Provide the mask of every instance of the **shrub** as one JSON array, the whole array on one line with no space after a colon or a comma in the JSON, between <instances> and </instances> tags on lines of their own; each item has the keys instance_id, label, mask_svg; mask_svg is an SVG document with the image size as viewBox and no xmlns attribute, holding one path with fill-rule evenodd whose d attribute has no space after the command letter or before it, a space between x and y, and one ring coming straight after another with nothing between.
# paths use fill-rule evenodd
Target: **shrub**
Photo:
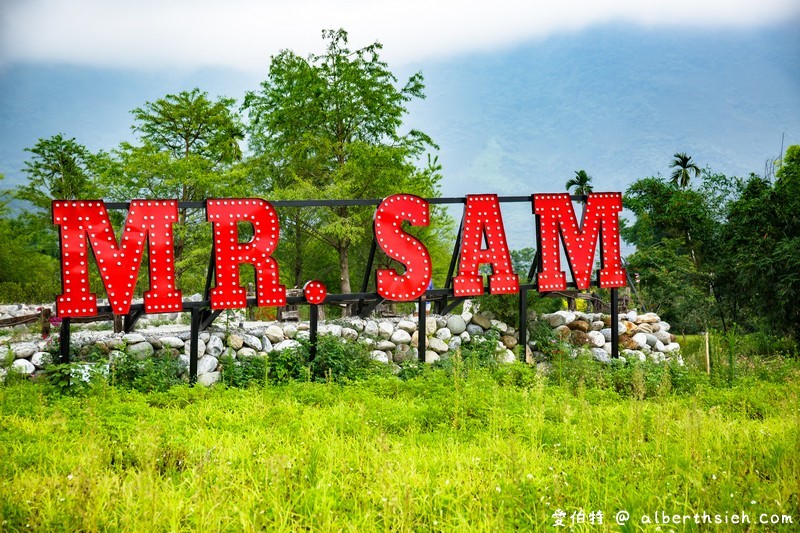
<instances>
[{"instance_id":1,"label":"shrub","mask_svg":"<svg viewBox=\"0 0 800 533\"><path fill-rule=\"evenodd\" d=\"M318 338L316 357L310 366L312 378L316 381L333 381L337 382L354 381L361 381L377 371L382 364L375 361L371 358L368 347L364 343L345 342L335 336L323 335Z\"/></svg>"},{"instance_id":2,"label":"shrub","mask_svg":"<svg viewBox=\"0 0 800 533\"><path fill-rule=\"evenodd\" d=\"M143 392L164 391L183 382L180 377L185 368L179 360L164 352L158 352L151 357L139 361L134 356L124 353L113 360L110 365L110 377L112 385L123 388Z\"/></svg>"},{"instance_id":3,"label":"shrub","mask_svg":"<svg viewBox=\"0 0 800 533\"><path fill-rule=\"evenodd\" d=\"M221 379L226 386L243 388L251 386L262 386L266 384L267 378L268 359L264 357L252 356L254 357L243 357L241 356L236 359L230 356L223 356L220 360L221 370L222 368Z\"/></svg>"},{"instance_id":4,"label":"shrub","mask_svg":"<svg viewBox=\"0 0 800 533\"><path fill-rule=\"evenodd\" d=\"M53 364L47 365L43 373L43 379L47 383L49 391L56 395L64 395L75 396L82 395L90 391L97 383L99 378L105 378L105 374L101 367L93 365L84 365L73 363L65 364Z\"/></svg>"},{"instance_id":5,"label":"shrub","mask_svg":"<svg viewBox=\"0 0 800 533\"><path fill-rule=\"evenodd\" d=\"M266 373L268 382L272 384L286 383L290 381L302 380L306 381L309 380L308 360L308 349L307 345L301 345L296 347L270 352L266 364L267 368Z\"/></svg>"},{"instance_id":6,"label":"shrub","mask_svg":"<svg viewBox=\"0 0 800 533\"><path fill-rule=\"evenodd\" d=\"M705 373L674 362L660 363L634 361L625 363L613 360L609 363L602 363L587 354L581 354L576 357L560 355L551 358L552 369L548 377L552 383L568 387L574 391L585 389L604 389L613 390L622 396L640 399L663 397L673 394L689 394L695 392L700 384L708 383L708 378Z\"/></svg>"}]
</instances>

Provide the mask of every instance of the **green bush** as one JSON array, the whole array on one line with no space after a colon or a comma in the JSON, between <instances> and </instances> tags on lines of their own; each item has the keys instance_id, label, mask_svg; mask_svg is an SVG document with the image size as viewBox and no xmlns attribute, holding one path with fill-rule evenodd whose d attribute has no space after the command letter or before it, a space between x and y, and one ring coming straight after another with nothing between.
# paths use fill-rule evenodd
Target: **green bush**
<instances>
[{"instance_id":1,"label":"green bush","mask_svg":"<svg viewBox=\"0 0 800 533\"><path fill-rule=\"evenodd\" d=\"M311 364L312 378L317 381L325 380L338 382L363 380L380 368L381 363L374 361L371 357L369 348L364 343L346 342L334 336L325 335L318 337L316 357Z\"/></svg>"},{"instance_id":2,"label":"green bush","mask_svg":"<svg viewBox=\"0 0 800 533\"><path fill-rule=\"evenodd\" d=\"M104 381L106 377L102 367L94 365L83 365L75 363L69 363L65 364L50 364L46 366L43 375L43 380L47 383L49 391L53 394L61 396L67 395L72 396L84 395L91 391L99 382Z\"/></svg>"},{"instance_id":3,"label":"green bush","mask_svg":"<svg viewBox=\"0 0 800 533\"><path fill-rule=\"evenodd\" d=\"M278 351L271 351L266 362L267 368L267 379L269 383L274 384L284 383L301 380L306 381L310 380L308 365L308 360L309 354L307 345L302 345Z\"/></svg>"},{"instance_id":4,"label":"green bush","mask_svg":"<svg viewBox=\"0 0 800 533\"><path fill-rule=\"evenodd\" d=\"M574 392L589 389L605 389L614 391L622 396L640 399L663 397L672 394L691 394L701 385L709 382L705 373L674 362L659 363L632 361L624 363L618 360L612 360L610 364L597 361L591 355L583 354L573 357L560 354L550 359L552 367L549 376L551 383L568 387Z\"/></svg>"},{"instance_id":5,"label":"green bush","mask_svg":"<svg viewBox=\"0 0 800 533\"><path fill-rule=\"evenodd\" d=\"M176 385L184 383L180 376L185 368L179 360L164 352L158 352L151 357L140 360L131 355L124 353L113 360L110 365L110 378L112 385L123 388L142 392L165 391Z\"/></svg>"},{"instance_id":6,"label":"green bush","mask_svg":"<svg viewBox=\"0 0 800 533\"><path fill-rule=\"evenodd\" d=\"M226 361L222 373L228 373L229 378L224 378L225 382L233 386L244 386L265 381L272 384L286 383L290 381L331 381L339 383L350 381L359 381L382 371L388 371L385 366L371 359L369 348L362 343L344 342L340 338L329 335L320 335L317 340L316 358L309 363L310 347L308 341L302 341L299 346L271 352L264 362L258 361L256 357L237 361Z\"/></svg>"},{"instance_id":7,"label":"green bush","mask_svg":"<svg viewBox=\"0 0 800 533\"><path fill-rule=\"evenodd\" d=\"M267 380L267 375L268 359L264 357L252 356L254 357L246 357L240 356L235 359L230 356L223 356L220 360L221 370L221 379L224 384L231 387L237 387L242 388L252 386L262 386L266 384Z\"/></svg>"}]
</instances>

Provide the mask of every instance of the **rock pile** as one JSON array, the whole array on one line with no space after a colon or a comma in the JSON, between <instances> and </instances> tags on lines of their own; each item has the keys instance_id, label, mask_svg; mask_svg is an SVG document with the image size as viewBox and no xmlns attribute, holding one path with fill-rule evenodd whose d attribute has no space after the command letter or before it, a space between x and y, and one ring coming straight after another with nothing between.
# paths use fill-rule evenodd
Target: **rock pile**
<instances>
[{"instance_id":1,"label":"rock pile","mask_svg":"<svg viewBox=\"0 0 800 533\"><path fill-rule=\"evenodd\" d=\"M24 304L15 304L11 305L0 305L0 320L4 320L38 314L42 306L38 305Z\"/></svg>"},{"instance_id":2,"label":"rock pile","mask_svg":"<svg viewBox=\"0 0 800 533\"><path fill-rule=\"evenodd\" d=\"M670 333L670 326L654 313L637 314L635 310L620 315L620 321L616 325L619 338L620 355L625 358L634 358L644 361L649 357L653 361L659 363L669 359L674 356L679 363L683 363L679 352L680 346L676 341L676 336ZM561 340L566 341L579 348L584 347L588 348L596 359L605 362L610 361L611 349L612 325L611 315L603 314L561 311L539 317L550 326Z\"/></svg>"},{"instance_id":3,"label":"rock pile","mask_svg":"<svg viewBox=\"0 0 800 533\"><path fill-rule=\"evenodd\" d=\"M513 362L521 357L517 354L525 353L528 363L547 359L530 336L527 350L523 351L515 328L486 314L474 312L468 302L463 313L444 316L430 315L426 318L424 332L419 331L417 318L383 319L351 318L319 323L318 335L331 335L345 342L361 342L369 346L372 358L386 364L396 364L416 359L420 334L425 336L425 362L431 363L448 356L466 344L477 342L492 342L499 362ZM246 322L240 314L234 321L238 327L213 327L199 334L198 351L198 382L209 386L220 379L219 362L222 357L264 357L271 353L300 345L300 340L309 338L309 323ZM126 334L76 329L71 334L71 344L86 354L93 352L103 354L110 362L124 353L143 360L156 354L171 356L181 361L186 373L189 365L190 333L187 326L175 324L157 327L143 327L141 331ZM627 359L652 360L658 363L675 356L680 362L679 346L669 332L670 326L653 313L639 314L631 312L621 316L617 326L621 355ZM530 327L535 330L537 319L553 329L557 337L572 344L576 353L585 348L598 360L609 363L611 359L611 316L607 315L563 311L531 318ZM11 362L7 369L30 375L41 371L51 362L48 341L40 340L14 342L0 341L0 352ZM0 378L6 370L0 367ZM146 326L148 322L143 320L139 325Z\"/></svg>"},{"instance_id":4,"label":"rock pile","mask_svg":"<svg viewBox=\"0 0 800 533\"><path fill-rule=\"evenodd\" d=\"M310 335L308 323L281 323L241 322L241 328L223 328L216 326L200 333L198 345L198 382L208 385L220 380L219 361L223 356L238 357L268 356L270 352L297 346ZM428 316L425 322L425 361L430 363L447 356L465 344L472 342L494 342L498 360L511 363L518 358L512 350L518 343L515 329L500 321L466 311L460 315ZM416 359L420 334L416 316L398 319L374 319L351 318L319 324L318 334L335 336L345 342L361 342L370 347L372 359L388 364L394 364ZM186 326L170 325L123 334L74 329L71 336L71 344L85 353L92 351L103 353L111 361L125 353L143 360L156 354L172 356L180 360L188 372L190 345L190 332ZM5 343L0 349L14 359L10 369L27 374L41 371L51 360L47 341L34 341ZM491 339L487 334L489 329L497 332Z\"/></svg>"}]
</instances>

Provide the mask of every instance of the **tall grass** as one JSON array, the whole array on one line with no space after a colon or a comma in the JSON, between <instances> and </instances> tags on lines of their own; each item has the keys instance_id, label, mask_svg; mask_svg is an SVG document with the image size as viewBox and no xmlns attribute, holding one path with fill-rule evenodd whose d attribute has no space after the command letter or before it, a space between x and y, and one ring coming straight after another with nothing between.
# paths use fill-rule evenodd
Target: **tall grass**
<instances>
[{"instance_id":1,"label":"tall grass","mask_svg":"<svg viewBox=\"0 0 800 533\"><path fill-rule=\"evenodd\" d=\"M406 382L393 377L375 377L353 384L298 382L245 389L175 387L167 392L146 394L103 386L84 397L49 397L38 384L20 383L0 389L0 529L56 531L298 530L397 531L426 530L539 530L553 526L558 509L571 513L603 511L603 524L591 530L617 529L613 514L625 508L635 520L643 513L775 513L792 515L795 524L777 527L790 532L800 520L800 383L795 374L777 382L742 383L721 389L704 385L692 394L665 394L641 401L612 389L558 384L530 374L521 386L508 384L508 376L528 369L504 370L503 376L481 369L459 372L428 371Z\"/></svg>"}]
</instances>

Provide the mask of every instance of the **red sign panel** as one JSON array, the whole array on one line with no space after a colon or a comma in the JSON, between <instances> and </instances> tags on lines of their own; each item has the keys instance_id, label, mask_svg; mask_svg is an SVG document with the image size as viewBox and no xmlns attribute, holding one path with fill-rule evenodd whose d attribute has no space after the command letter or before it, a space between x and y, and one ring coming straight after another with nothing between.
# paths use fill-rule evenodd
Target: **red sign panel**
<instances>
[{"instance_id":1,"label":"red sign panel","mask_svg":"<svg viewBox=\"0 0 800 533\"><path fill-rule=\"evenodd\" d=\"M93 254L114 314L128 314L146 246L150 287L144 294L144 311L148 313L176 312L182 310L182 296L175 284L173 224L178 221L178 202L174 200L132 200L120 238L117 242L103 200L53 201L53 223L59 226L61 241L62 294L57 297L57 314L62 317L96 316L98 299L89 289L89 252ZM600 246L599 285L604 288L625 286L626 274L621 262L618 215L622 208L621 193L590 193L579 224L568 194L534 194L531 208L537 219L540 263L536 286L541 293L566 289L566 273L562 270L560 241L577 288L588 289L598 242ZM215 286L210 292L211 309L241 308L246 306L246 291L239 282L239 264L254 265L258 306L280 306L286 304L286 288L280 284L279 266L272 256L280 240L280 223L273 205L264 199L207 199L206 218L212 224ZM424 294L432 278L433 266L426 244L404 230L403 223L422 228L430 224L429 201L411 194L397 194L382 200L375 213L373 230L377 246L389 257L399 262L404 270L382 269L376 272L377 293L384 299L411 302ZM518 274L513 271L498 196L490 194L466 196L457 275L453 278L453 295L457 297L480 295L484 292L481 264L490 266L489 290L493 295L519 292ZM304 292L308 304L322 304L328 294L324 285L316 281L306 284ZM250 224L254 236L247 242L240 242L240 223Z\"/></svg>"}]
</instances>

